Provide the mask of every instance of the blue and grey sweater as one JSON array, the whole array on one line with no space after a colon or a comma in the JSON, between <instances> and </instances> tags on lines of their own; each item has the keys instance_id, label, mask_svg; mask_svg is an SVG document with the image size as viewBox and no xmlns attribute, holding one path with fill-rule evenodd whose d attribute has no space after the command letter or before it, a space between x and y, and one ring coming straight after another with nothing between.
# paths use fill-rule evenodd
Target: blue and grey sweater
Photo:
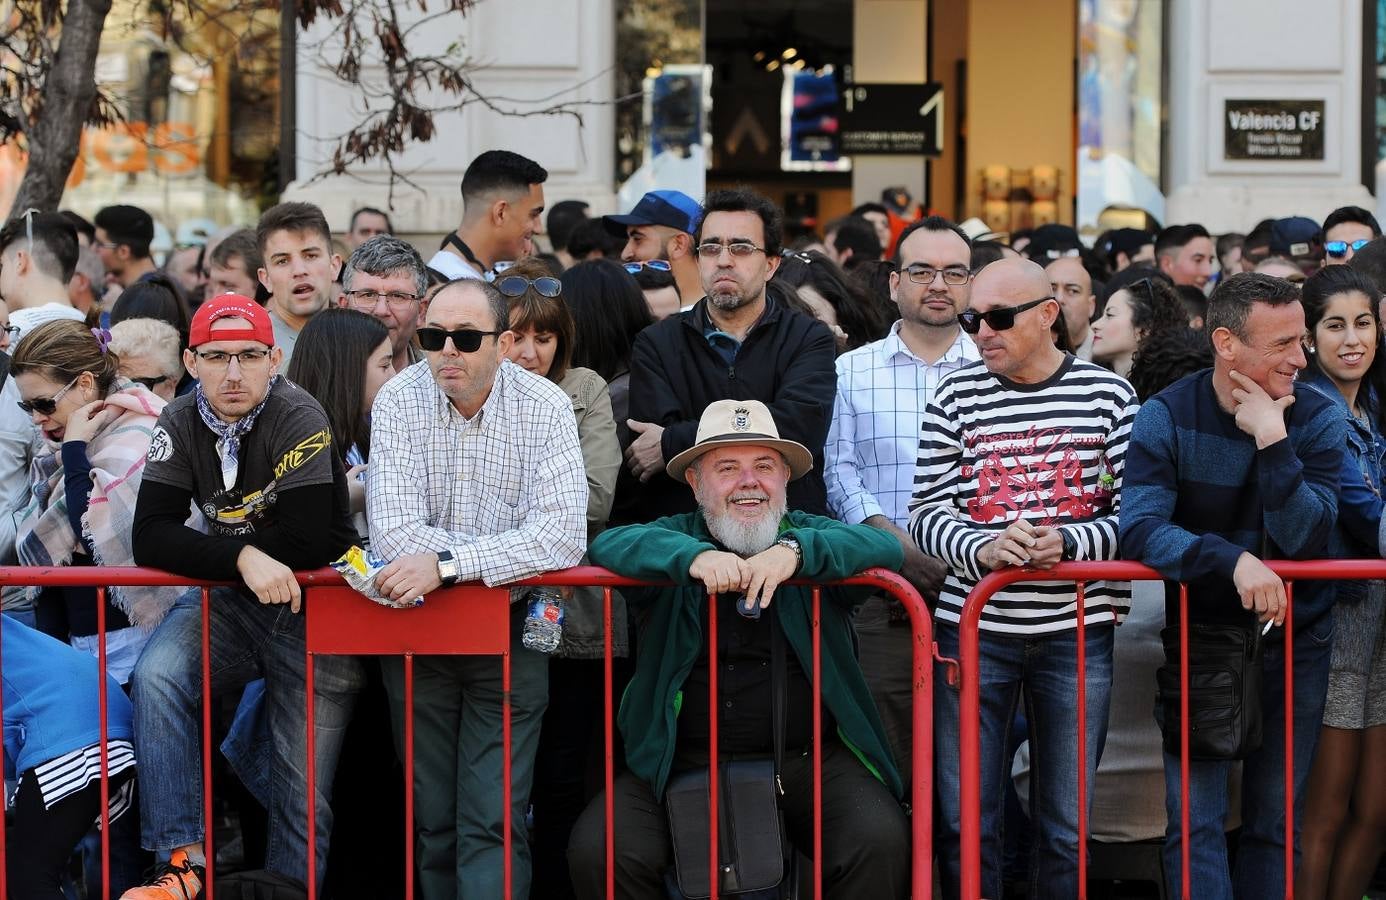
<instances>
[{"instance_id":1,"label":"blue and grey sweater","mask_svg":"<svg viewBox=\"0 0 1386 900\"><path fill-rule=\"evenodd\" d=\"M1173 581L1166 582L1167 622L1177 622L1179 580L1188 583L1191 621L1245 624L1247 619L1231 579L1237 560L1244 551L1261 558L1312 559L1325 557L1337 514L1337 500L1345 434L1342 415L1330 399L1300 384L1295 387L1296 402L1287 411L1287 438L1258 451L1254 439L1237 428L1234 417L1218 406L1210 369L1189 375L1149 400L1137 414L1127 454L1120 526L1122 556L1153 567ZM1334 595L1331 582L1302 582L1294 586L1294 626L1307 627L1331 609Z\"/></svg>"}]
</instances>

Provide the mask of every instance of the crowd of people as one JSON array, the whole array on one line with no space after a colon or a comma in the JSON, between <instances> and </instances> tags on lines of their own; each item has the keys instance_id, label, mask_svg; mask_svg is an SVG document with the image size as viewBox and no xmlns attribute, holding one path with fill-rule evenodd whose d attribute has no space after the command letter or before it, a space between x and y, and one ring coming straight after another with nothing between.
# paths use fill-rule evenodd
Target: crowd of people
<instances>
[{"instance_id":1,"label":"crowd of people","mask_svg":"<svg viewBox=\"0 0 1386 900\"><path fill-rule=\"evenodd\" d=\"M1381 582L1303 582L1288 596L1266 560L1382 557L1386 361L1380 358L1386 241L1365 209L1263 221L1246 233L1215 236L1198 224L1107 231L1090 246L1064 225L998 237L982 225L866 204L814 234L789 235L777 205L750 190L650 191L628 212L594 218L580 200L546 206L544 167L511 151L486 151L465 170L460 225L426 260L379 209L357 210L338 239L317 206L292 201L154 261L152 217L134 206L17 215L0 235L0 557L22 566L146 566L217 583L207 611L214 734L202 734L202 592L175 588L5 587L3 649L9 889L16 898L57 896L80 861L85 889L137 900L191 900L226 857L211 858L203 809L202 741L219 741L218 812L239 817L239 866L252 884L300 891L310 875L326 896L399 896L398 824L374 813L402 809L405 681L412 680L416 891L427 900L504 894L502 697L510 704L513 897L606 897L605 798L600 797L606 636L600 589L565 590L559 649L544 654L523 636L540 592L512 588L510 688L495 657L419 656L409 677L400 658L317 657L313 722L305 722L305 594L294 577L363 547L378 564L374 600L407 608L452 583L502 585L585 562L672 586L617 591L610 620L617 706L614 875L617 897L694 896L705 881L710 736L732 821L727 876L742 890L793 879L795 854L812 852L814 677L812 592L785 581L833 582L874 565L900 571L931 607L939 656L957 658L962 602L988 571L1122 558L1151 565L1169 582L1016 582L989 601L980 621L982 896L1076 897L1081 817L1099 843L1161 842L1167 884L1176 886L1186 841L1199 898L1284 896L1285 644L1277 627L1292 627L1296 897L1361 897L1386 839L1386 791L1375 782L1386 748L1386 593ZM959 693L938 665L933 694L933 772L912 769L912 628L900 602L869 589L826 586L821 597L822 887L830 898L909 896L911 817L932 816L942 895L960 893ZM1231 701L1189 688L1195 713L1242 738L1191 761L1188 811L1182 810L1178 745L1180 581L1191 634L1230 641L1256 663L1254 686ZM101 741L90 680L105 640L110 866L100 865ZM937 809L909 809L910 783L932 778ZM1087 718L1077 719L1079 602ZM313 728L315 784L307 785L305 729ZM1078 808L1078 767L1086 771L1088 810Z\"/></svg>"}]
</instances>

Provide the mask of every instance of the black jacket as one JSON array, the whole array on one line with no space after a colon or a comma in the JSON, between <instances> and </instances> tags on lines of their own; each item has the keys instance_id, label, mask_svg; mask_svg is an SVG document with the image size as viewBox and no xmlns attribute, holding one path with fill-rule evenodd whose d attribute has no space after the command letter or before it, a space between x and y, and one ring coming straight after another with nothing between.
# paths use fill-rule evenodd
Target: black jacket
<instances>
[{"instance_id":1,"label":"black jacket","mask_svg":"<svg viewBox=\"0 0 1386 900\"><path fill-rule=\"evenodd\" d=\"M823 451L832 415L836 384L834 337L825 325L768 297L766 311L749 332L730 368L702 334L708 319L705 298L688 311L670 317L645 329L636 338L632 353L629 401L630 419L663 425L662 448L666 462L695 443L699 417L711 402L728 399L758 400L768 405L782 438L799 442L813 453L813 471L788 485L788 509L827 516L826 492L823 477ZM697 506L688 484L660 474L641 487L641 521L692 511Z\"/></svg>"}]
</instances>

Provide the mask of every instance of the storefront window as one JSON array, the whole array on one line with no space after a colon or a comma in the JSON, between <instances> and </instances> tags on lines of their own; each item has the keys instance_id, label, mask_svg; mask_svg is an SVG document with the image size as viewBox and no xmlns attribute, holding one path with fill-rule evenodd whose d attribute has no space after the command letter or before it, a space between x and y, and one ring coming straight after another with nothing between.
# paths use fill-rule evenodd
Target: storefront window
<instances>
[{"instance_id":1,"label":"storefront window","mask_svg":"<svg viewBox=\"0 0 1386 900\"><path fill-rule=\"evenodd\" d=\"M169 234L160 233L158 243L171 242L180 224L202 219L214 226L252 221L277 192L280 94L278 12L268 8L247 14L244 4L210 22L204 8L196 23L173 19L167 31L163 17L151 14L144 0L116 0L106 21L96 66L96 79L103 89L115 98L124 120L105 129L86 128L78 158L69 179L62 205L88 215L111 203L130 203L146 208ZM0 149L0 193L11 199L23 174L23 156L13 145Z\"/></svg>"},{"instance_id":2,"label":"storefront window","mask_svg":"<svg viewBox=\"0 0 1386 900\"><path fill-rule=\"evenodd\" d=\"M710 104L710 72L702 63L702 0L617 0L616 174L619 207L627 209L646 191L659 188L680 190L701 199L705 182Z\"/></svg>"},{"instance_id":3,"label":"storefront window","mask_svg":"<svg viewBox=\"0 0 1386 900\"><path fill-rule=\"evenodd\" d=\"M1165 201L1161 185L1163 82L1163 28L1164 4L1159 0L1079 0L1079 81L1078 86L1079 126L1077 224L1085 234L1092 235L1123 220L1119 210L1144 210L1163 222Z\"/></svg>"}]
</instances>

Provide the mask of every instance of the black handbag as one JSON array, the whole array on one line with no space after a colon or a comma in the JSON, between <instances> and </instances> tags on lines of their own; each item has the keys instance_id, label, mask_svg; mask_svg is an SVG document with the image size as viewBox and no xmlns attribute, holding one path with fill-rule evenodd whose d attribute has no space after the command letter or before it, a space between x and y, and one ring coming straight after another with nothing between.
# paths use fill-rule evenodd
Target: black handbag
<instances>
[{"instance_id":1,"label":"black handbag","mask_svg":"<svg viewBox=\"0 0 1386 900\"><path fill-rule=\"evenodd\" d=\"M719 847L719 896L751 900L773 900L780 896L787 869L787 843L779 804L780 778L784 749L787 666L783 639L778 622L772 622L772 704L774 760L735 760L719 763L718 843ZM674 860L672 895L687 900L700 900L711 896L709 870L709 768L702 768L672 776L666 789L665 806L672 840Z\"/></svg>"},{"instance_id":2,"label":"black handbag","mask_svg":"<svg viewBox=\"0 0 1386 900\"><path fill-rule=\"evenodd\" d=\"M1251 617L1250 625L1188 624L1189 675L1187 680L1189 720L1189 753L1192 760L1242 760L1260 748L1263 734L1262 688L1264 680L1262 626ZM1162 708L1162 731L1164 751L1176 757L1181 754L1181 695L1179 627L1175 624L1161 630L1166 661L1157 671L1158 698Z\"/></svg>"}]
</instances>

